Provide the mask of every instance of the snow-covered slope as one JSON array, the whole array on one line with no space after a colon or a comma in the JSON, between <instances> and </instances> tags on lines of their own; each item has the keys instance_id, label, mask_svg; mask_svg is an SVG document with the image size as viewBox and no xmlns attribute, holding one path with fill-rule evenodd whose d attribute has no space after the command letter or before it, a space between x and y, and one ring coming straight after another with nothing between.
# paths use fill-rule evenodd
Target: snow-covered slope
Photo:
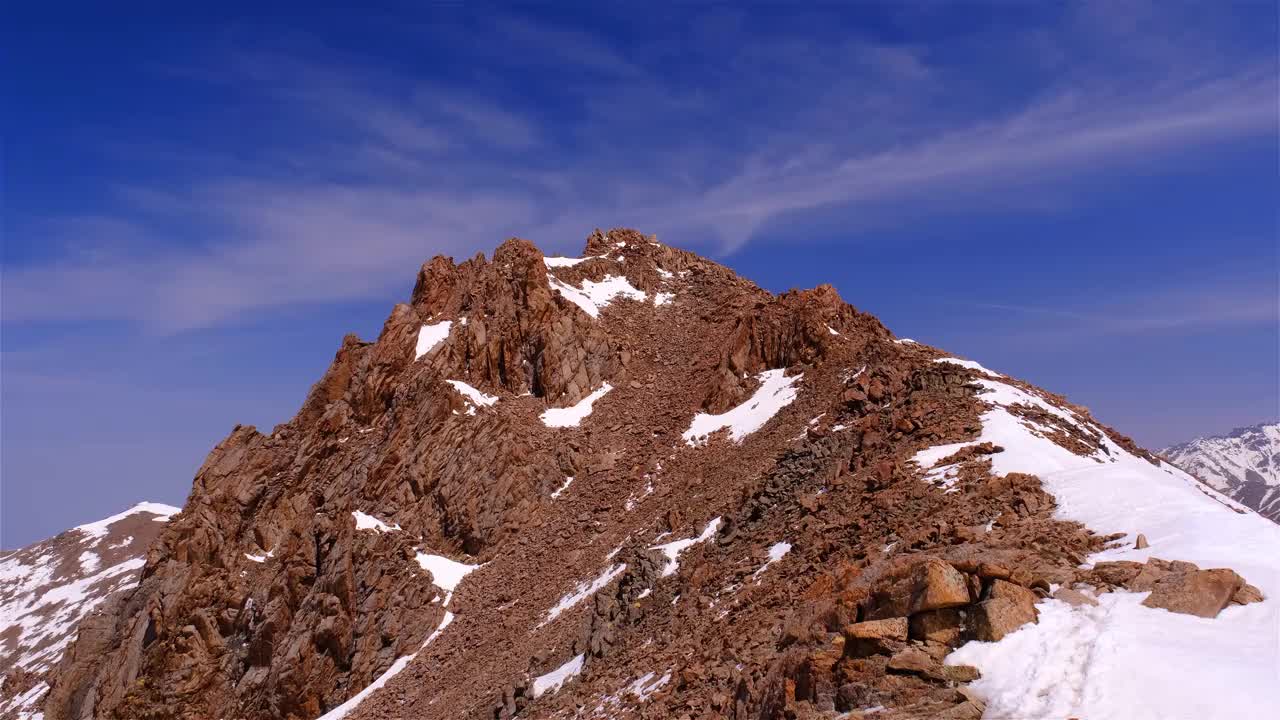
<instances>
[{"instance_id":1,"label":"snow-covered slope","mask_svg":"<svg viewBox=\"0 0 1280 720\"><path fill-rule=\"evenodd\" d=\"M1040 619L994 643L972 641L950 655L947 663L975 665L983 674L971 687L987 699L987 717L1010 718L1084 717L1092 720L1145 718L1264 717L1280 706L1276 670L1280 665L1280 608L1275 601L1228 608L1212 620L1142 606L1148 593L1118 591L1101 595L1098 605L1073 605L1052 598L1039 602ZM1036 474L1058 503L1056 517L1080 522L1100 534L1125 533L1130 540L1087 559L1090 563L1120 560L1143 562L1152 557L1183 559L1205 568L1232 567L1258 586L1268 598L1280 597L1280 528L1249 512L1233 512L1235 503L1204 488L1189 475L1166 463L1154 464L1127 451L1096 426L1023 387L991 378L978 381L990 406L982 418L982 435L973 441L930 448L916 455L916 463L926 470L963 447L989 441L1005 449L992 457L992 471L1001 475L1018 472ZM1028 406L1040 409L1097 441L1099 447L1090 457L1070 452L1046 437L1056 429L1010 412ZM1148 539L1150 547L1134 549L1139 532Z\"/></svg>"},{"instance_id":2,"label":"snow-covered slope","mask_svg":"<svg viewBox=\"0 0 1280 720\"><path fill-rule=\"evenodd\" d=\"M1280 421L1239 428L1224 436L1205 437L1164 449L1161 454L1190 474L1271 520L1280 522Z\"/></svg>"},{"instance_id":3,"label":"snow-covered slope","mask_svg":"<svg viewBox=\"0 0 1280 720\"><path fill-rule=\"evenodd\" d=\"M148 546L178 508L157 503L144 502L116 515L68 530L52 538L21 549L0 554L0 675L5 678L0 690L0 716L34 717L40 699L47 687L44 675L54 667L73 638L79 621L110 594L137 584Z\"/></svg>"}]
</instances>

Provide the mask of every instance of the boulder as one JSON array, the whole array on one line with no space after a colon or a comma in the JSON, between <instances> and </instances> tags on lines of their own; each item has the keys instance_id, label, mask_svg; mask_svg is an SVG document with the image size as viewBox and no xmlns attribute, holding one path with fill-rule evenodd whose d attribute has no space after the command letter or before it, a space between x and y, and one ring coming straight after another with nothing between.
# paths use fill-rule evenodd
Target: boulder
<instances>
[{"instance_id":1,"label":"boulder","mask_svg":"<svg viewBox=\"0 0 1280 720\"><path fill-rule=\"evenodd\" d=\"M1165 609L1174 612L1212 618L1231 602L1236 593L1245 585L1243 578L1230 569L1213 569L1187 572L1171 572L1155 582L1152 593L1141 603L1148 607Z\"/></svg>"},{"instance_id":2,"label":"boulder","mask_svg":"<svg viewBox=\"0 0 1280 720\"><path fill-rule=\"evenodd\" d=\"M915 647L908 647L896 653L889 659L887 666L889 670L901 673L935 676L940 676L942 672L938 662L922 649Z\"/></svg>"},{"instance_id":3,"label":"boulder","mask_svg":"<svg viewBox=\"0 0 1280 720\"><path fill-rule=\"evenodd\" d=\"M909 636L913 639L934 641L953 647L959 646L964 634L967 612L960 608L943 608L943 609L921 612L911 616L909 623Z\"/></svg>"},{"instance_id":4,"label":"boulder","mask_svg":"<svg viewBox=\"0 0 1280 720\"><path fill-rule=\"evenodd\" d=\"M847 640L862 639L888 639L902 641L908 640L908 621L905 617L894 618L856 623L846 626L844 634Z\"/></svg>"},{"instance_id":5,"label":"boulder","mask_svg":"<svg viewBox=\"0 0 1280 720\"><path fill-rule=\"evenodd\" d=\"M844 630L847 652L854 657L864 657L877 654L889 654L901 648L908 638L908 622L906 618L891 618L889 619L861 622L846 626Z\"/></svg>"},{"instance_id":6,"label":"boulder","mask_svg":"<svg viewBox=\"0 0 1280 720\"><path fill-rule=\"evenodd\" d=\"M1092 575L1105 583L1114 586L1123 586L1141 572L1143 564L1131 561L1107 561L1096 564L1092 570Z\"/></svg>"},{"instance_id":7,"label":"boulder","mask_svg":"<svg viewBox=\"0 0 1280 720\"><path fill-rule=\"evenodd\" d=\"M1010 569L1000 564L987 562L981 562L977 569L977 574L982 578L986 579L995 578L1004 580L1008 580L1013 572Z\"/></svg>"},{"instance_id":8,"label":"boulder","mask_svg":"<svg viewBox=\"0 0 1280 720\"><path fill-rule=\"evenodd\" d=\"M974 639L982 641L997 641L1026 624L1036 622L1039 614L1033 602L1012 593L1007 593L999 597L992 597L974 606L970 623L970 633Z\"/></svg>"},{"instance_id":9,"label":"boulder","mask_svg":"<svg viewBox=\"0 0 1280 720\"><path fill-rule=\"evenodd\" d=\"M836 710L843 712L876 705L879 696L873 688L865 684L853 682L845 684L839 687L836 694L835 703Z\"/></svg>"},{"instance_id":10,"label":"boulder","mask_svg":"<svg viewBox=\"0 0 1280 720\"><path fill-rule=\"evenodd\" d=\"M1124 585L1127 589L1137 592L1146 592L1152 590L1157 582L1170 573L1168 562L1152 557L1142 568L1137 575L1127 581Z\"/></svg>"},{"instance_id":11,"label":"boulder","mask_svg":"<svg viewBox=\"0 0 1280 720\"><path fill-rule=\"evenodd\" d=\"M1258 588L1249 584L1245 584L1234 594L1231 600L1232 604L1244 605L1256 602L1260 602L1265 598Z\"/></svg>"},{"instance_id":12,"label":"boulder","mask_svg":"<svg viewBox=\"0 0 1280 720\"><path fill-rule=\"evenodd\" d=\"M1138 534L1136 541L1134 545L1134 549L1145 549L1149 547L1149 544L1146 537L1142 534Z\"/></svg>"},{"instance_id":13,"label":"boulder","mask_svg":"<svg viewBox=\"0 0 1280 720\"><path fill-rule=\"evenodd\" d=\"M985 710L985 705L980 706L968 700L966 700L934 715L937 720L979 720L982 716Z\"/></svg>"},{"instance_id":14,"label":"boulder","mask_svg":"<svg viewBox=\"0 0 1280 720\"><path fill-rule=\"evenodd\" d=\"M966 575L945 562L936 558L925 558L901 566L880 579L865 605L867 619L871 620L909 616L919 612L969 604L971 599Z\"/></svg>"},{"instance_id":15,"label":"boulder","mask_svg":"<svg viewBox=\"0 0 1280 720\"><path fill-rule=\"evenodd\" d=\"M1069 588L1064 587L1057 590L1053 595L1054 598L1062 601L1074 606L1095 606L1099 604L1096 599L1082 592Z\"/></svg>"},{"instance_id":16,"label":"boulder","mask_svg":"<svg viewBox=\"0 0 1280 720\"><path fill-rule=\"evenodd\" d=\"M971 682L980 678L982 673L975 667L968 665L944 665L942 668L942 674L948 681L960 683Z\"/></svg>"},{"instance_id":17,"label":"boulder","mask_svg":"<svg viewBox=\"0 0 1280 720\"><path fill-rule=\"evenodd\" d=\"M1035 593L1025 587L1006 581L997 579L993 581L987 599L997 599L1008 598L1024 603L1033 607L1038 599Z\"/></svg>"}]
</instances>

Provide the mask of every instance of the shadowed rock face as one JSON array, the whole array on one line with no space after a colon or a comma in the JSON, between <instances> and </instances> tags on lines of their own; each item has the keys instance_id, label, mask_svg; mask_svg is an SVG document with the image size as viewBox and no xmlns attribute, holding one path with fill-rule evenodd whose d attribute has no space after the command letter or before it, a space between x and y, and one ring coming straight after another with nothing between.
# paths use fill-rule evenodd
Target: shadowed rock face
<instances>
[{"instance_id":1,"label":"shadowed rock face","mask_svg":"<svg viewBox=\"0 0 1280 720\"><path fill-rule=\"evenodd\" d=\"M83 618L107 613L114 596L135 586L140 577L148 546L158 536L169 516L180 509L155 503L143 503L115 516L76 528L18 550L0 553L0 679L0 717L12 717L37 711L47 688L47 675L58 664Z\"/></svg>"},{"instance_id":2,"label":"shadowed rock face","mask_svg":"<svg viewBox=\"0 0 1280 720\"><path fill-rule=\"evenodd\" d=\"M897 341L876 319L845 304L830 287L771 295L716 264L628 229L592 233L582 259L545 259L533 244L517 239L460 264L439 257L422 266L410 302L395 308L374 343L348 336L295 418L268 433L239 426L205 459L185 508L150 547L140 584L87 624L52 678L46 718L364 718L713 717L760 718L805 717L880 704L920 716L973 717L981 702L955 688L977 673L940 664L949 649L970 638L994 639L1037 617L1034 605L1054 584L1110 586L1079 567L1105 541L1077 524L1053 519L1054 502L1034 475L990 473L999 447L986 442L951 454L937 473L911 461L922 448L975 439L981 427L980 370L948 362L931 346ZM1071 405L1091 430L1026 405L1020 418L1075 454L1099 453L1104 435L1122 448L1137 447ZM1060 397L1008 379L1047 404L1069 407ZM695 419L711 434L686 441Z\"/></svg>"}]
</instances>

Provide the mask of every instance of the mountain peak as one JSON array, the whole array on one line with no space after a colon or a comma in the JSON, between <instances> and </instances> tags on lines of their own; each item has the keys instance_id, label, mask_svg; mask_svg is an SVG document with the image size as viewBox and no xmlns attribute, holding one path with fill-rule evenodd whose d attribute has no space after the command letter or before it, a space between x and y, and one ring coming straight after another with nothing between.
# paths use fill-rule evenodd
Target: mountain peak
<instances>
[{"instance_id":1,"label":"mountain peak","mask_svg":"<svg viewBox=\"0 0 1280 720\"><path fill-rule=\"evenodd\" d=\"M1151 455L1062 397L923 344L895 339L879 320L846 304L831 285L773 295L722 266L632 230L593 231L580 258L548 257L520 238L460 263L438 256L422 266L409 302L395 306L375 342L348 336L294 418L266 434L240 426L214 448L196 475L188 504L150 547L142 580L88 636L83 632L50 680L47 719L165 717L341 718L819 717L884 708L905 717L1037 716L1047 707L1113 718L1111 683L1154 650L1132 628L1163 638L1186 613L1212 618L1195 651L1217 665L1238 654L1238 638L1277 618L1270 601L1250 616L1229 611L1280 592L1273 546L1280 530ZM1230 696L1239 715L1257 714L1248 689L1267 686L1265 662L1232 669L1230 689L1219 674L1182 672L1201 660L1184 660L1149 670L1160 679L1141 699L1155 714L1168 714L1207 693ZM1043 685L1024 660L1075 646L1054 633L1087 625L1080 641L1112 649L1063 657L1072 681Z\"/></svg>"}]
</instances>

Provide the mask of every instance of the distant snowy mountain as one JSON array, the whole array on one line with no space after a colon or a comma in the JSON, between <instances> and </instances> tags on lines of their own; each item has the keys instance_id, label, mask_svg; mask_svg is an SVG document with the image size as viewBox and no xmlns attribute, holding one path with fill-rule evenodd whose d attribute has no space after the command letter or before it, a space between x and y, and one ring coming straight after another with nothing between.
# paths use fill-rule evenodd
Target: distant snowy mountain
<instances>
[{"instance_id":1,"label":"distant snowy mountain","mask_svg":"<svg viewBox=\"0 0 1280 720\"><path fill-rule=\"evenodd\" d=\"M0 552L0 718L38 718L39 700L47 689L46 675L56 666L67 646L73 641L80 621L112 593L137 585L148 546L179 508L146 501L116 515L66 531L52 538L17 550Z\"/></svg>"},{"instance_id":2,"label":"distant snowy mountain","mask_svg":"<svg viewBox=\"0 0 1280 720\"><path fill-rule=\"evenodd\" d=\"M1164 449L1161 454L1180 467L1214 488L1280 524L1280 421L1239 428L1224 436L1205 437Z\"/></svg>"}]
</instances>

